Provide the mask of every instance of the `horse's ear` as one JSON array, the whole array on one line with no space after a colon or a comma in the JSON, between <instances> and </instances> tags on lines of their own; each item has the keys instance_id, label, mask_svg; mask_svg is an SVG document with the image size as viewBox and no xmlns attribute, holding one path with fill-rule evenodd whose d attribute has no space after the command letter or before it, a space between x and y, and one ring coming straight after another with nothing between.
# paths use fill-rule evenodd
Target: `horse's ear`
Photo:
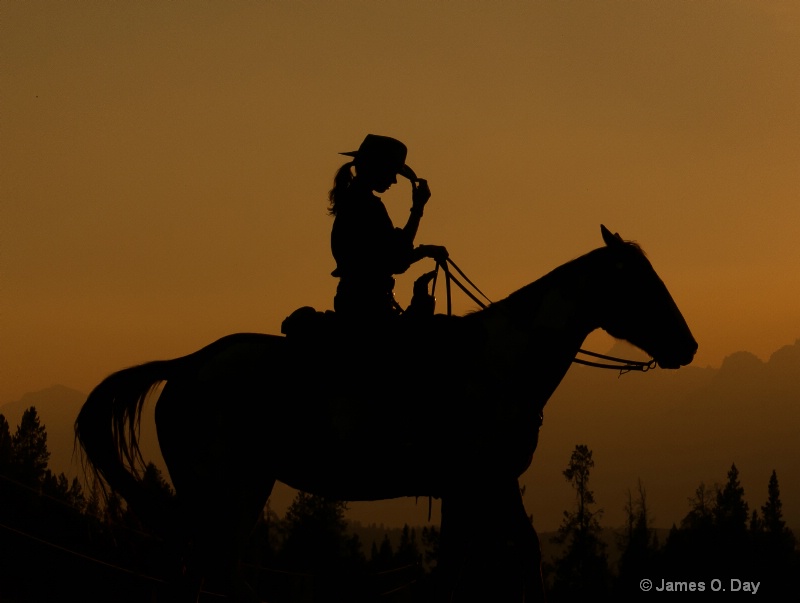
<instances>
[{"instance_id":1,"label":"horse's ear","mask_svg":"<svg viewBox=\"0 0 800 603\"><path fill-rule=\"evenodd\" d=\"M601 231L603 239L607 246L614 246L624 242L618 233L612 234L605 226L601 224Z\"/></svg>"}]
</instances>

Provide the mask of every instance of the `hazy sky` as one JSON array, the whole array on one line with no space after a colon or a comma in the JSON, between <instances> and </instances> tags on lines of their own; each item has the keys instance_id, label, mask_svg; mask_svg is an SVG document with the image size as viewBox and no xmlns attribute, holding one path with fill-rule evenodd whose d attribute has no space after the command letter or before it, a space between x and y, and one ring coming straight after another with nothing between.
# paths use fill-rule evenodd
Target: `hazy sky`
<instances>
[{"instance_id":1,"label":"hazy sky","mask_svg":"<svg viewBox=\"0 0 800 603\"><path fill-rule=\"evenodd\" d=\"M800 3L792 1L402 2L2 2L0 30L0 187L0 402L58 383L87 391L111 371L148 360L184 355L225 334L240 331L278 332L281 320L300 304L330 309L335 286L325 199L343 151L354 150L367 132L396 136L409 144L408 164L429 181L433 192L417 242L442 244L489 296L498 299L560 264L601 244L600 223L643 244L701 344L696 363L717 366L729 353L748 349L762 358L800 337ZM402 181L384 197L396 222L406 219L411 187ZM397 284L397 298L407 302L410 279L432 266L418 265ZM459 312L472 305L459 299Z\"/></svg>"}]
</instances>

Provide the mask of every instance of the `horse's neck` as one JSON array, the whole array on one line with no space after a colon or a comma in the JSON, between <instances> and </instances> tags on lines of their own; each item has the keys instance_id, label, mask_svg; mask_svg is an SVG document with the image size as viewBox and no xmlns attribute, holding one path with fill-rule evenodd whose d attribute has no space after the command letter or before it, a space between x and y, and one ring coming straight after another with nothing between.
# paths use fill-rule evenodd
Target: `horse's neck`
<instances>
[{"instance_id":1,"label":"horse's neck","mask_svg":"<svg viewBox=\"0 0 800 603\"><path fill-rule=\"evenodd\" d=\"M501 369L510 372L510 378L526 381L544 405L571 365L572 361L588 334L597 327L590 291L596 279L592 273L590 257L585 256L562 267L495 304L481 314L488 335L487 354Z\"/></svg>"}]
</instances>

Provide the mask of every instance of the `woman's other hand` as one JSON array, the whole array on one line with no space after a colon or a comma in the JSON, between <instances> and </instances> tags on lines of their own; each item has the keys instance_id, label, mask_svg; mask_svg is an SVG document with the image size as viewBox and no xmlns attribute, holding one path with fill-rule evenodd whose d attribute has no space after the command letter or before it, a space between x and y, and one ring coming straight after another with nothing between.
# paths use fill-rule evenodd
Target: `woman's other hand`
<instances>
[{"instance_id":1,"label":"woman's other hand","mask_svg":"<svg viewBox=\"0 0 800 603\"><path fill-rule=\"evenodd\" d=\"M421 245L420 248L421 248L423 257L427 257L435 260L439 264L443 264L447 261L449 254L447 250L444 246L432 245Z\"/></svg>"}]
</instances>

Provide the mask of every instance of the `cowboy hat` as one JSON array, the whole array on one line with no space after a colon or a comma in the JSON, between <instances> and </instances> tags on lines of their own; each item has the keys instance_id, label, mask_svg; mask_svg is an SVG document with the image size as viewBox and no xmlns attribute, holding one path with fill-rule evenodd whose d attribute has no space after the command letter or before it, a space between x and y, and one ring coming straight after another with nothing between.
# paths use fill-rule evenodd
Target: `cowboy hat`
<instances>
[{"instance_id":1,"label":"cowboy hat","mask_svg":"<svg viewBox=\"0 0 800 603\"><path fill-rule=\"evenodd\" d=\"M345 152L339 154L352 157L357 161L366 161L370 163L377 163L389 166L399 174L413 181L417 179L414 172L405 162L407 154L407 148L405 144L391 137L368 134L363 141L357 151Z\"/></svg>"}]
</instances>

